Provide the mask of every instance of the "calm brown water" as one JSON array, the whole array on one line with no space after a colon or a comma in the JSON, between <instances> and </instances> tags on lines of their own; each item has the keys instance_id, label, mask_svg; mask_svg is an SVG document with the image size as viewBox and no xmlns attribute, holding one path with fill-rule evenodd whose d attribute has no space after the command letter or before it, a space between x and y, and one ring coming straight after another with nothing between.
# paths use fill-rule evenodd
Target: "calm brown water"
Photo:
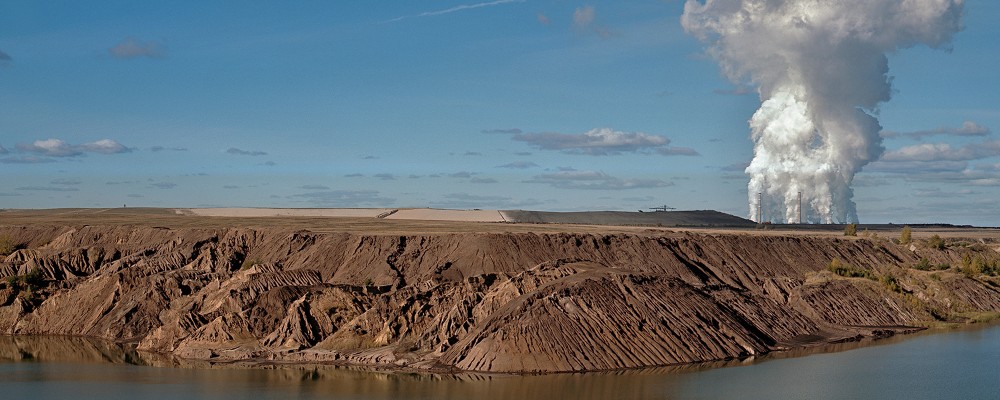
<instances>
[{"instance_id":1,"label":"calm brown water","mask_svg":"<svg viewBox=\"0 0 1000 400\"><path fill-rule=\"evenodd\" d=\"M781 354L758 361L613 373L563 374L532 376L487 375L477 374L442 375L376 372L324 367L268 369L185 367L170 367L176 362L130 352L108 343L68 338L0 337L0 398L23 399L165 399L188 398L225 399L277 399L294 398L317 399L617 399L938 399L1000 399L1000 325L983 328L914 336L877 342L872 346L843 345L825 350L836 352L805 355Z\"/></svg>"}]
</instances>

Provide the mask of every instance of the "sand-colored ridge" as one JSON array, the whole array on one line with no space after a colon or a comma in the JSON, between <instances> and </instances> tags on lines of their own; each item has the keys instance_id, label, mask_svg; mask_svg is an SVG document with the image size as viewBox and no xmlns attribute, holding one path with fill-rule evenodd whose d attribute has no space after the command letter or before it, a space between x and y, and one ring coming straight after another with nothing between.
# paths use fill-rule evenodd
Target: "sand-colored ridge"
<instances>
[{"instance_id":1,"label":"sand-colored ridge","mask_svg":"<svg viewBox=\"0 0 1000 400\"><path fill-rule=\"evenodd\" d=\"M263 217L313 217L336 218L375 218L394 209L387 208L263 208L238 207L234 208L197 208L175 209L176 214L214 217L258 218Z\"/></svg>"},{"instance_id":2,"label":"sand-colored ridge","mask_svg":"<svg viewBox=\"0 0 1000 400\"><path fill-rule=\"evenodd\" d=\"M336 363L379 367L496 372L550 372L612 370L730 359L807 346L908 332L941 320L960 322L973 313L1000 313L1000 294L995 277L969 278L954 270L931 272L907 268L924 257L936 264L959 265L967 252L998 258L994 231L968 231L963 234L981 245L938 248L894 244L884 239L782 234L772 232L704 230L689 232L637 228L531 225L526 228L569 229L550 233L522 231L518 224L402 220L331 218L316 222L329 231L313 232L295 225L261 226L283 220L262 216L251 227L221 225L245 219L188 216L154 210L140 211L146 224L179 224L177 228L140 224L0 225L0 235L12 237L20 249L0 260L0 327L5 333L73 335L137 342L141 350L209 361ZM51 210L34 215L45 222L119 220L128 215L111 210ZM833 258L897 280L903 292L893 292L876 280L837 277L824 268ZM41 273L45 281L25 297L22 287L11 287L6 278L35 270ZM360 225L383 229L376 234L355 231ZM405 233L414 229L441 229L440 233ZM28 219L23 213L3 212L4 217Z\"/></svg>"}]
</instances>

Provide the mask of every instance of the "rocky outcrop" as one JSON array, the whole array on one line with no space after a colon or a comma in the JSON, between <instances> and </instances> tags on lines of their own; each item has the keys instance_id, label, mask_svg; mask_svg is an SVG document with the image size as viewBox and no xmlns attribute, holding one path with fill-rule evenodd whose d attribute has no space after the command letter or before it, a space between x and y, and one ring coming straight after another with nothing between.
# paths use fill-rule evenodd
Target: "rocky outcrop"
<instances>
[{"instance_id":1,"label":"rocky outcrop","mask_svg":"<svg viewBox=\"0 0 1000 400\"><path fill-rule=\"evenodd\" d=\"M398 236L257 229L171 229L125 226L87 226L70 228L0 226L0 234L12 237L21 246L0 262L0 331L13 335L46 334L81 336L137 343L140 350L199 360L226 361L323 362L423 369L504 372L592 371L657 366L737 358L797 347L910 331L937 320L960 321L977 313L1000 313L998 283L986 277L971 278L954 270L930 272L907 268L925 257L937 264L960 265L966 253L999 258L996 252L984 246L910 249L884 240L735 234L700 234L651 231L645 234L451 234ZM839 277L825 269L834 258L867 272L872 279Z\"/></svg>"}]
</instances>

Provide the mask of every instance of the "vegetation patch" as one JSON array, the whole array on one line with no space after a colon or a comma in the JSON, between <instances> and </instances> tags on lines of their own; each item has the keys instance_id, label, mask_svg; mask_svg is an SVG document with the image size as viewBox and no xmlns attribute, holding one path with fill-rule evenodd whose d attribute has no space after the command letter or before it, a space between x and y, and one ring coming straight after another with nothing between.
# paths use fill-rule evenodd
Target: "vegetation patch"
<instances>
[{"instance_id":1,"label":"vegetation patch","mask_svg":"<svg viewBox=\"0 0 1000 400\"><path fill-rule=\"evenodd\" d=\"M8 235L0 235L0 257L5 257L17 250L17 246L12 237Z\"/></svg>"},{"instance_id":2,"label":"vegetation patch","mask_svg":"<svg viewBox=\"0 0 1000 400\"><path fill-rule=\"evenodd\" d=\"M996 276L1000 275L1000 259L994 258L988 258L981 254L973 255L967 253L963 255L963 265L960 271L967 276L971 277L983 275L990 276Z\"/></svg>"},{"instance_id":3,"label":"vegetation patch","mask_svg":"<svg viewBox=\"0 0 1000 400\"><path fill-rule=\"evenodd\" d=\"M926 246L933 249L942 250L946 250L947 246L946 242L940 236L936 234L926 240Z\"/></svg>"},{"instance_id":4,"label":"vegetation patch","mask_svg":"<svg viewBox=\"0 0 1000 400\"><path fill-rule=\"evenodd\" d=\"M902 229L899 241L900 244L909 244L912 240L912 232L911 228L907 225L902 228Z\"/></svg>"},{"instance_id":5,"label":"vegetation patch","mask_svg":"<svg viewBox=\"0 0 1000 400\"><path fill-rule=\"evenodd\" d=\"M948 263L932 264L926 257L922 257L919 262L911 268L924 271L932 271L947 270L951 268L951 267Z\"/></svg>"},{"instance_id":6,"label":"vegetation patch","mask_svg":"<svg viewBox=\"0 0 1000 400\"><path fill-rule=\"evenodd\" d=\"M878 280L882 285L885 288L890 291L898 293L903 293L904 291L902 287L899 284L897 279L891 275L881 275Z\"/></svg>"},{"instance_id":7,"label":"vegetation patch","mask_svg":"<svg viewBox=\"0 0 1000 400\"><path fill-rule=\"evenodd\" d=\"M257 258L250 260L244 260L241 265L241 270L246 270L255 266L262 264L261 260Z\"/></svg>"},{"instance_id":8,"label":"vegetation patch","mask_svg":"<svg viewBox=\"0 0 1000 400\"><path fill-rule=\"evenodd\" d=\"M858 267L843 262L838 259L833 259L826 269L837 275L848 278L863 278L878 282L887 290L898 293L904 293L905 291L894 276L890 274L878 274L874 271Z\"/></svg>"},{"instance_id":9,"label":"vegetation patch","mask_svg":"<svg viewBox=\"0 0 1000 400\"><path fill-rule=\"evenodd\" d=\"M14 292L18 292L18 297L28 303L33 304L40 299L38 291L46 284L44 275L40 269L36 267L25 274L9 276L6 279L6 285Z\"/></svg>"},{"instance_id":10,"label":"vegetation patch","mask_svg":"<svg viewBox=\"0 0 1000 400\"><path fill-rule=\"evenodd\" d=\"M852 224L845 225L844 236L857 236L857 224L852 223Z\"/></svg>"},{"instance_id":11,"label":"vegetation patch","mask_svg":"<svg viewBox=\"0 0 1000 400\"><path fill-rule=\"evenodd\" d=\"M857 267L853 265L842 262L840 259L833 259L827 267L828 270L837 275L850 278L858 277L867 279L876 280L876 276L872 271Z\"/></svg>"}]
</instances>

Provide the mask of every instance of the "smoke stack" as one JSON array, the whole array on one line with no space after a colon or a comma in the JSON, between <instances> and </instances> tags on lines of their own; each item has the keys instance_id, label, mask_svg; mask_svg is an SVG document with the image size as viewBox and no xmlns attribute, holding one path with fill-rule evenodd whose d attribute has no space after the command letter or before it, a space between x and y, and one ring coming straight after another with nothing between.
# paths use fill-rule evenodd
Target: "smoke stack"
<instances>
[{"instance_id":1,"label":"smoke stack","mask_svg":"<svg viewBox=\"0 0 1000 400\"><path fill-rule=\"evenodd\" d=\"M804 199L817 219L825 223L856 223L857 217L851 184L856 173L883 153L876 116L878 104L890 100L891 87L886 52L923 44L933 47L945 46L959 29L964 0L705 0L687 0L682 20L684 30L708 44L708 53L718 61L727 77L736 83L756 86L762 103L750 121L751 137L754 143L754 157L747 169L749 194L766 192L771 202L784 207L785 215L770 216L775 220L791 221L796 218L795 196L804 188L810 188ZM761 202L750 197L750 215L760 215Z\"/></svg>"}]
</instances>

